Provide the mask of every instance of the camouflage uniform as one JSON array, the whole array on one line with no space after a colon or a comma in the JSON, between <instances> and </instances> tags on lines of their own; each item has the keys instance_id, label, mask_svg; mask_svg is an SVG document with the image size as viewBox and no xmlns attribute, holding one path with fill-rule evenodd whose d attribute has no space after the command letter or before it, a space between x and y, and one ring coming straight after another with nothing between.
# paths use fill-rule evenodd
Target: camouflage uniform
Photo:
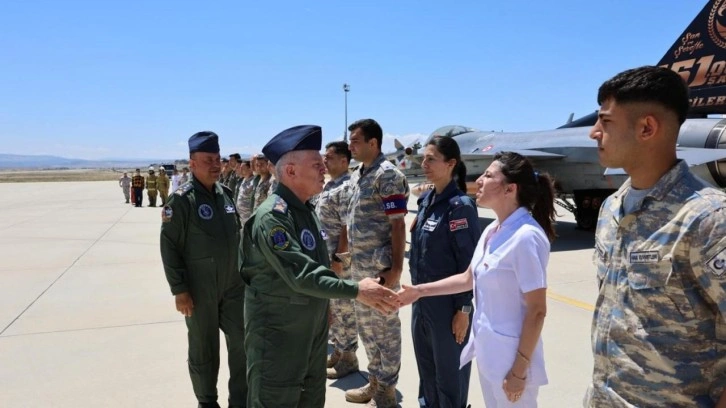
<instances>
[{"instance_id":1,"label":"camouflage uniform","mask_svg":"<svg viewBox=\"0 0 726 408\"><path fill-rule=\"evenodd\" d=\"M328 182L325 186L323 192L319 194L316 206L316 213L323 229L327 234L328 238L326 242L328 252L331 256L336 253L339 243L341 230L346 220L347 205L350 198L350 174L346 173L336 179ZM332 319L329 330L331 339L337 349L343 352L356 351L358 347L357 340L357 326L355 316L354 299L341 299L331 299L330 304ZM342 272L339 276L344 279L351 279L350 265L343 264Z\"/></svg>"},{"instance_id":2,"label":"camouflage uniform","mask_svg":"<svg viewBox=\"0 0 726 408\"><path fill-rule=\"evenodd\" d=\"M347 222L349 245L351 256L351 273L354 280L358 281L367 277L373 277L392 266L392 230L389 219L405 217L409 188L405 177L393 164L386 160L384 155L380 154L369 167L363 168L359 167L350 178L351 192ZM398 312L385 316L367 306L355 301L356 316L359 334L365 347L369 362L368 371L381 384L392 387L397 383L401 357L401 325Z\"/></svg>"},{"instance_id":3,"label":"camouflage uniform","mask_svg":"<svg viewBox=\"0 0 726 408\"><path fill-rule=\"evenodd\" d=\"M681 161L661 178L631 214L623 215L622 204L630 185L630 179L602 205L597 227L594 260L597 270L599 292L592 327L594 363L593 381L585 397L584 407L713 407L723 391L726 380L726 255L726 194L706 186L689 171L686 163Z\"/></svg>"},{"instance_id":4,"label":"camouflage uniform","mask_svg":"<svg viewBox=\"0 0 726 408\"><path fill-rule=\"evenodd\" d=\"M260 178L255 188L254 197L254 201L253 210L257 209L265 200L268 196L271 183L272 179L272 175L269 175L265 178Z\"/></svg>"},{"instance_id":5,"label":"camouflage uniform","mask_svg":"<svg viewBox=\"0 0 726 408\"><path fill-rule=\"evenodd\" d=\"M240 220L242 226L249 219L252 214L255 189L254 181L255 181L254 175L240 181L239 190L236 200L236 205Z\"/></svg>"},{"instance_id":6,"label":"camouflage uniform","mask_svg":"<svg viewBox=\"0 0 726 408\"><path fill-rule=\"evenodd\" d=\"M276 189L278 184L278 179L277 181L276 177L272 176L271 178L270 185L268 191L268 196L273 194L274 193Z\"/></svg>"}]
</instances>

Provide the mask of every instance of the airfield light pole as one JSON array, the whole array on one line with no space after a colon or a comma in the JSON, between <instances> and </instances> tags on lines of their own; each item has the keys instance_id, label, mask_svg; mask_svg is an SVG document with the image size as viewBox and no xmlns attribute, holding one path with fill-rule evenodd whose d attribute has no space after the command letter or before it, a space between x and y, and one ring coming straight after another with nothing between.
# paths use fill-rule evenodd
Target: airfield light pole
<instances>
[{"instance_id":1,"label":"airfield light pole","mask_svg":"<svg viewBox=\"0 0 726 408\"><path fill-rule=\"evenodd\" d=\"M344 82L343 87L345 98L345 119L344 138L344 142L348 143L347 142L347 135L348 127L347 122L348 124L347 113L347 97L348 93L350 90L350 85Z\"/></svg>"}]
</instances>

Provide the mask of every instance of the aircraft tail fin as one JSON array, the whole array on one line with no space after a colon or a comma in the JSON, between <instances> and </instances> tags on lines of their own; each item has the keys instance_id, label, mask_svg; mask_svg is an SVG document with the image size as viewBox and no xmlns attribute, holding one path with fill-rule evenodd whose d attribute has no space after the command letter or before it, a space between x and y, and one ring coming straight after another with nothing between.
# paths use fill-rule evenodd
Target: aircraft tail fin
<instances>
[{"instance_id":1,"label":"aircraft tail fin","mask_svg":"<svg viewBox=\"0 0 726 408\"><path fill-rule=\"evenodd\" d=\"M661 59L658 65L672 70L680 74L688 84L690 91L691 114L726 113L726 0L710 0Z\"/></svg>"},{"instance_id":2,"label":"aircraft tail fin","mask_svg":"<svg viewBox=\"0 0 726 408\"><path fill-rule=\"evenodd\" d=\"M398 139L394 139L394 146L396 147L397 151L400 150L404 150L405 147L404 146Z\"/></svg>"}]
</instances>

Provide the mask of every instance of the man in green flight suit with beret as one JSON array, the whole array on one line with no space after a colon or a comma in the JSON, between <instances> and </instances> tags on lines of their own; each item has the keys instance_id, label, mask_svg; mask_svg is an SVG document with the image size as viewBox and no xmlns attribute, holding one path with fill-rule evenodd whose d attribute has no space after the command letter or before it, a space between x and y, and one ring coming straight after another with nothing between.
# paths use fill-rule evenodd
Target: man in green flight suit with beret
<instances>
[{"instance_id":1,"label":"man in green flight suit with beret","mask_svg":"<svg viewBox=\"0 0 726 408\"><path fill-rule=\"evenodd\" d=\"M225 333L230 374L229 387L229 407L245 407L247 397L246 364L244 345L244 285L239 274L239 222L231 190L217 182L221 170L218 137L214 132L198 132L189 139L191 178L174 192L163 208L160 243L162 260L171 291L175 297L176 309L185 316L188 332L188 365L194 392L201 408L218 408L216 387L219 368L219 329Z\"/></svg>"},{"instance_id":2,"label":"man in green flight suit with beret","mask_svg":"<svg viewBox=\"0 0 726 408\"><path fill-rule=\"evenodd\" d=\"M331 269L329 256L325 243L328 234L321 228L313 206L307 201L323 189L325 169L320 153L322 136L320 126L304 125L287 129L273 138L263 149L264 155L274 164L279 182L275 192L264 201L244 226L242 275L247 285L245 304L245 324L248 384L248 407L278 407L323 408L325 400L326 360L328 298L354 298L386 314L398 308L397 295L371 278L357 282L339 279Z\"/></svg>"}]
</instances>

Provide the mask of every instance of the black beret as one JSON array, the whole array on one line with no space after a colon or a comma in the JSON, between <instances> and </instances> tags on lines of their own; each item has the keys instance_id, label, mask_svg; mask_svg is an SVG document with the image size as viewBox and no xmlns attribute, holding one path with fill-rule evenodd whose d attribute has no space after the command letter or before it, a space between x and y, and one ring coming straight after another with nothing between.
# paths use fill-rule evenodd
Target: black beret
<instances>
[{"instance_id":1,"label":"black beret","mask_svg":"<svg viewBox=\"0 0 726 408\"><path fill-rule=\"evenodd\" d=\"M314 125L300 125L285 130L275 136L263 147L262 151L267 158L274 164L287 152L303 150L309 150L320 151L322 140L322 132L321 127Z\"/></svg>"},{"instance_id":2,"label":"black beret","mask_svg":"<svg viewBox=\"0 0 726 408\"><path fill-rule=\"evenodd\" d=\"M219 153L220 150L218 142L218 136L216 133L209 131L202 131L196 133L190 137L188 142L189 148L189 153L199 152L214 153Z\"/></svg>"}]
</instances>

